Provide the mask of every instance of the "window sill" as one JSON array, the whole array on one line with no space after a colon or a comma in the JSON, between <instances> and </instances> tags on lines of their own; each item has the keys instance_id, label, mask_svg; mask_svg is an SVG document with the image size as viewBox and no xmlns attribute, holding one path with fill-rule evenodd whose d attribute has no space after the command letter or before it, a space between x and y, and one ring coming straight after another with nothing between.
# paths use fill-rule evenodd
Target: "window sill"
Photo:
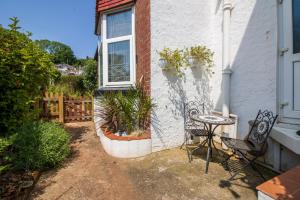
<instances>
[{"instance_id":1,"label":"window sill","mask_svg":"<svg viewBox=\"0 0 300 200\"><path fill-rule=\"evenodd\" d=\"M116 91L114 92L121 91L127 91L134 86L130 85L128 85L128 86L108 87L101 87L95 90L94 94L97 95L101 95L106 92L111 92Z\"/></svg>"}]
</instances>

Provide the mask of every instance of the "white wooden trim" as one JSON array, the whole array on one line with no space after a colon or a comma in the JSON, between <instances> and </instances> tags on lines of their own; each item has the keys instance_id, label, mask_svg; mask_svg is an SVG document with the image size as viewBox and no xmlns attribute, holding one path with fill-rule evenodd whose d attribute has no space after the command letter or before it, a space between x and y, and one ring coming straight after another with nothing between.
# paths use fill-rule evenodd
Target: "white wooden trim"
<instances>
[{"instance_id":1,"label":"white wooden trim","mask_svg":"<svg viewBox=\"0 0 300 200\"><path fill-rule=\"evenodd\" d=\"M102 52L102 48L101 41L99 38L98 43L98 88L102 87L101 82L102 77L101 76L101 64L102 62L100 53L101 54Z\"/></svg>"},{"instance_id":2,"label":"white wooden trim","mask_svg":"<svg viewBox=\"0 0 300 200\"><path fill-rule=\"evenodd\" d=\"M103 44L102 42L103 54L103 87L107 87L126 86L131 86L135 84L135 71L136 71L135 50L135 11L134 7L131 8L132 14L132 19L131 17L132 23L132 34L130 35L107 39L107 22L106 18L108 13L109 14L113 13L115 12L109 12L104 14L102 18L102 38ZM130 47L130 81L116 82L108 82L108 44L116 42L125 41L129 39ZM124 11L128 10L128 8L124 8ZM120 10L116 11L120 13Z\"/></svg>"},{"instance_id":3,"label":"white wooden trim","mask_svg":"<svg viewBox=\"0 0 300 200\"><path fill-rule=\"evenodd\" d=\"M295 111L293 108L294 102L294 96L293 79L292 75L293 75L292 67L295 63L300 61L300 54L293 54L293 35L292 12L292 0L287 0L282 2L279 6L278 12L279 32L279 52L278 54L279 58L278 62L279 67L278 72L278 79L279 83L278 87L279 91L278 100L278 108L280 116L279 121L285 123L296 124L300 124L300 111ZM279 53L282 49L286 50L282 53ZM286 106L280 106L284 104Z\"/></svg>"}]
</instances>

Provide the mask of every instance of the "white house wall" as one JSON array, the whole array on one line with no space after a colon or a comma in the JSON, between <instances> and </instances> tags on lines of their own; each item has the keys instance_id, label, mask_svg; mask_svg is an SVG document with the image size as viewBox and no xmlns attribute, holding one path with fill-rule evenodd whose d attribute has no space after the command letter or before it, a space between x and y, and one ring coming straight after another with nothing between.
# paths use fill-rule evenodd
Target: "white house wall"
<instances>
[{"instance_id":1,"label":"white house wall","mask_svg":"<svg viewBox=\"0 0 300 200\"><path fill-rule=\"evenodd\" d=\"M157 105L153 117L151 130L152 134L152 147L154 151L177 146L183 142L184 133L183 126L183 100L191 100L195 98L205 101L210 109L221 110L222 96L221 92L222 72L222 0L191 0L187 1L177 0L151 0L151 95ZM231 92L230 99L231 113L239 115L239 137L244 137L248 129L248 120L253 119L259 108L267 108L276 111L276 80L277 38L276 0L234 0L231 21L231 56L233 73L231 77ZM173 49L188 47L199 44L206 45L215 52L214 58L215 64L214 73L211 77L198 70L187 69L185 77L181 80L167 73L163 72L159 66L159 56L157 52L166 47Z\"/></svg>"},{"instance_id":2,"label":"white house wall","mask_svg":"<svg viewBox=\"0 0 300 200\"><path fill-rule=\"evenodd\" d=\"M233 73L231 77L231 104L230 102L231 112L238 115L240 120L239 127L239 137L243 138L247 132L249 119L254 118L258 109L269 109L276 112L276 79L277 57L277 1L273 0L242 0L244 1L235 0L232 12L231 30L232 68Z\"/></svg>"},{"instance_id":3,"label":"white house wall","mask_svg":"<svg viewBox=\"0 0 300 200\"><path fill-rule=\"evenodd\" d=\"M174 147L180 145L183 141L184 136L183 117L183 102L187 99L191 100L195 98L206 101L213 108L218 100L210 98L209 94L214 94L214 96L219 96L220 90L220 79L215 79L214 87L219 88L212 91L212 84L210 84L207 76L199 70L191 71L191 69L186 70L186 76L181 80L174 76L163 72L159 66L159 56L157 52L166 47L173 49L188 47L201 44L211 46L212 21L213 17L212 12L212 1L207 1L191 0L187 1L175 0L151 0L151 95L157 105L153 115L151 131L152 135L152 147L153 151ZM220 73L216 73L218 77ZM219 69L214 70L219 72Z\"/></svg>"}]
</instances>

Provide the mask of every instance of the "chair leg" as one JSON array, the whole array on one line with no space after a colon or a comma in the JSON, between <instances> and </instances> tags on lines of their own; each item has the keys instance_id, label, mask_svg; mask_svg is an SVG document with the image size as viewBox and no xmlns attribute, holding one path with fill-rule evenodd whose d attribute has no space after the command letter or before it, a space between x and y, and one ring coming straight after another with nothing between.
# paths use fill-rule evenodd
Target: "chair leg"
<instances>
[{"instance_id":1,"label":"chair leg","mask_svg":"<svg viewBox=\"0 0 300 200\"><path fill-rule=\"evenodd\" d=\"M209 139L204 139L206 140L202 141L201 146L203 146L207 144L208 140Z\"/></svg>"},{"instance_id":2,"label":"chair leg","mask_svg":"<svg viewBox=\"0 0 300 200\"><path fill-rule=\"evenodd\" d=\"M187 135L185 133L184 142L181 144L180 149L184 148L182 147L187 144Z\"/></svg>"},{"instance_id":3,"label":"chair leg","mask_svg":"<svg viewBox=\"0 0 300 200\"><path fill-rule=\"evenodd\" d=\"M255 163L255 160L259 157L256 157L251 160L246 157L241 151L237 151L237 153L239 153L247 163L246 165L242 167L229 178L230 181L243 170L247 167L250 166L251 166L253 170L257 172L261 177L264 180L266 180L262 173L259 171L255 165L254 161Z\"/></svg>"},{"instance_id":4,"label":"chair leg","mask_svg":"<svg viewBox=\"0 0 300 200\"><path fill-rule=\"evenodd\" d=\"M208 139L206 139L200 143L201 144L197 146L197 147L190 151L187 149L187 153L189 161L190 163L193 159L193 153L197 150L201 148L201 146L205 145L208 141ZM184 143L187 144L187 141Z\"/></svg>"},{"instance_id":5,"label":"chair leg","mask_svg":"<svg viewBox=\"0 0 300 200\"><path fill-rule=\"evenodd\" d=\"M250 164L253 170L257 172L265 182L266 179L263 175L258 169L255 165L254 160L256 160L256 157L255 159L250 161Z\"/></svg>"},{"instance_id":6,"label":"chair leg","mask_svg":"<svg viewBox=\"0 0 300 200\"><path fill-rule=\"evenodd\" d=\"M192 160L192 156L189 151L189 150L187 150L187 154L189 162L190 164Z\"/></svg>"},{"instance_id":7,"label":"chair leg","mask_svg":"<svg viewBox=\"0 0 300 200\"><path fill-rule=\"evenodd\" d=\"M213 147L215 148L219 156L222 156L219 151L216 147L214 141L212 140Z\"/></svg>"},{"instance_id":8,"label":"chair leg","mask_svg":"<svg viewBox=\"0 0 300 200\"><path fill-rule=\"evenodd\" d=\"M229 159L233 156L235 155L233 154L229 155L228 155L226 159L224 159L221 163L222 165L226 163L227 166L229 164L227 163Z\"/></svg>"},{"instance_id":9,"label":"chair leg","mask_svg":"<svg viewBox=\"0 0 300 200\"><path fill-rule=\"evenodd\" d=\"M239 174L240 174L240 172L244 170L244 169L250 165L250 162L248 163L244 166L237 170L239 171L235 172L232 176L231 174L231 177L227 180L232 181L234 178L235 177Z\"/></svg>"}]
</instances>

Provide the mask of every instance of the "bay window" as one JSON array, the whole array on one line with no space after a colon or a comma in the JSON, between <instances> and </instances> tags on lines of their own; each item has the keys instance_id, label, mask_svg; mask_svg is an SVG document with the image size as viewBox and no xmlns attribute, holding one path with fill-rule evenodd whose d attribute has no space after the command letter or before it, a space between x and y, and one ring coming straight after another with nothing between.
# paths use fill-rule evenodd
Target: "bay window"
<instances>
[{"instance_id":1,"label":"bay window","mask_svg":"<svg viewBox=\"0 0 300 200\"><path fill-rule=\"evenodd\" d=\"M102 83L103 88L104 87L129 86L134 84L135 78L135 57L134 34L134 12L133 8L132 8L112 13L108 13L103 15L102 20L102 58L100 66L100 71L102 71L99 82Z\"/></svg>"}]
</instances>

